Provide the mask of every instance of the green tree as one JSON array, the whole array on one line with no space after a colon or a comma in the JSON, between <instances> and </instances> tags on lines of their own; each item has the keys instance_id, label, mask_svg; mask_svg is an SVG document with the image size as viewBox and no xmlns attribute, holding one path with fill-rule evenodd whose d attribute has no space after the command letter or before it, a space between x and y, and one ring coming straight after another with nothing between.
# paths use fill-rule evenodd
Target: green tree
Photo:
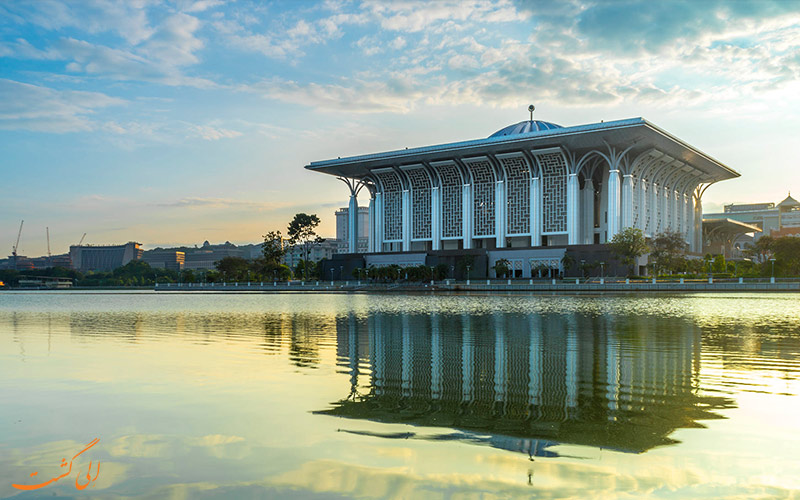
<instances>
[{"instance_id":1,"label":"green tree","mask_svg":"<svg viewBox=\"0 0 800 500\"><path fill-rule=\"evenodd\" d=\"M624 265L628 266L628 274L632 275L634 266L637 258L649 252L649 248L645 238L641 230L637 228L628 227L616 234L612 239L610 243L610 247Z\"/></svg>"},{"instance_id":2,"label":"green tree","mask_svg":"<svg viewBox=\"0 0 800 500\"><path fill-rule=\"evenodd\" d=\"M449 273L449 267L445 263L441 263L436 265L434 269L434 276L435 280L440 281L444 280L448 277Z\"/></svg>"},{"instance_id":3,"label":"green tree","mask_svg":"<svg viewBox=\"0 0 800 500\"><path fill-rule=\"evenodd\" d=\"M686 249L686 243L681 233L668 230L655 235L655 238L650 242L651 250L650 259L659 272L667 271L671 274L682 267Z\"/></svg>"},{"instance_id":4,"label":"green tree","mask_svg":"<svg viewBox=\"0 0 800 500\"><path fill-rule=\"evenodd\" d=\"M242 281L246 279L249 264L246 259L240 257L228 256L215 263L215 266L222 276L223 280L228 281Z\"/></svg>"},{"instance_id":5,"label":"green tree","mask_svg":"<svg viewBox=\"0 0 800 500\"><path fill-rule=\"evenodd\" d=\"M568 253L567 254L566 251L561 260L561 263L565 272L572 268L573 265L575 265L576 261L574 257Z\"/></svg>"},{"instance_id":6,"label":"green tree","mask_svg":"<svg viewBox=\"0 0 800 500\"><path fill-rule=\"evenodd\" d=\"M776 272L785 276L800 276L800 238L788 236L775 239L772 246L774 248L776 263Z\"/></svg>"},{"instance_id":7,"label":"green tree","mask_svg":"<svg viewBox=\"0 0 800 500\"><path fill-rule=\"evenodd\" d=\"M300 245L303 261L309 261L310 254L313 247L323 243L324 239L317 235L315 230L320 223L320 219L314 214L297 213L290 223L287 230L287 234L292 245ZM303 266L304 279L307 279L309 266Z\"/></svg>"},{"instance_id":8,"label":"green tree","mask_svg":"<svg viewBox=\"0 0 800 500\"><path fill-rule=\"evenodd\" d=\"M264 240L262 244L262 253L263 259L261 259L262 269L262 274L274 277L281 263L282 259L286 252L283 243L283 238L280 231L271 231L263 236Z\"/></svg>"},{"instance_id":9,"label":"green tree","mask_svg":"<svg viewBox=\"0 0 800 500\"><path fill-rule=\"evenodd\" d=\"M506 277L508 276L510 269L510 261L507 259L498 259L495 263L493 267L495 274L497 278Z\"/></svg>"},{"instance_id":10,"label":"green tree","mask_svg":"<svg viewBox=\"0 0 800 500\"><path fill-rule=\"evenodd\" d=\"M727 269L726 262L724 255L715 255L712 262L712 268L713 272L718 274L726 272Z\"/></svg>"},{"instance_id":11,"label":"green tree","mask_svg":"<svg viewBox=\"0 0 800 500\"><path fill-rule=\"evenodd\" d=\"M773 254L774 250L773 248L775 240L770 236L761 236L754 244L750 253L761 263L767 262Z\"/></svg>"},{"instance_id":12,"label":"green tree","mask_svg":"<svg viewBox=\"0 0 800 500\"><path fill-rule=\"evenodd\" d=\"M466 279L470 279L475 270L475 257L472 255L466 255L459 258L457 262L457 267L459 274L464 276Z\"/></svg>"}]
</instances>

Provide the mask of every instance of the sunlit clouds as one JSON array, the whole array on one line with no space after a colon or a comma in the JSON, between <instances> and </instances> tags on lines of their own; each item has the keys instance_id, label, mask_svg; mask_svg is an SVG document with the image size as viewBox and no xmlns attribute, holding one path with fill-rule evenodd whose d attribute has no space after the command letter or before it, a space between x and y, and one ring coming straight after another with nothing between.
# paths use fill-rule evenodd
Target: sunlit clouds
<instances>
[{"instance_id":1,"label":"sunlit clouds","mask_svg":"<svg viewBox=\"0 0 800 500\"><path fill-rule=\"evenodd\" d=\"M91 231L96 221L90 216L77 221L59 207L88 194L139 200L143 206L162 206L162 214L142 212L126 237L149 245L173 240L170 213L174 199L259 200L267 205L300 207L321 216L323 233L333 235L332 207L345 202L346 192L332 179L307 174L301 166L319 159L482 137L526 117L527 104L537 104L537 116L564 126L642 116L743 173L741 180L709 190L705 205L710 209L727 202L779 201L790 188L800 189L796 155L790 151L800 103L800 6L792 2L509 1L432 2L328 1L315 2L109 1L73 2L52 0L36 2L8 2L0 6L0 144L7 153L2 161L8 196L0 201L0 245L10 246L13 229L23 217L31 232L47 225L75 233L90 232L102 243L120 236ZM256 210L235 216L240 231L223 239L251 243L268 229L281 229L288 221L282 212ZM181 219L179 231L195 243L207 239L200 220ZM27 254L42 253L45 241L34 235L20 244ZM26 196L32 173L48 181L37 186L39 197ZM55 244L65 246L59 229L52 232Z\"/></svg>"}]
</instances>

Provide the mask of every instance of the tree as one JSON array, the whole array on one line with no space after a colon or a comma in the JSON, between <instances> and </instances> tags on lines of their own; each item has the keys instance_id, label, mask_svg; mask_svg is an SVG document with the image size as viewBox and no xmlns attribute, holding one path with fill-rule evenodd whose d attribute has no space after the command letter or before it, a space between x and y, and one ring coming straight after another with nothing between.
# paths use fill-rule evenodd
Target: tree
<instances>
[{"instance_id":1,"label":"tree","mask_svg":"<svg viewBox=\"0 0 800 500\"><path fill-rule=\"evenodd\" d=\"M245 258L228 256L215 263L216 269L221 273L224 280L227 281L239 281L245 279L249 268L249 263Z\"/></svg>"},{"instance_id":2,"label":"tree","mask_svg":"<svg viewBox=\"0 0 800 500\"><path fill-rule=\"evenodd\" d=\"M457 263L457 267L459 274L464 276L468 279L470 279L471 275L475 268L475 257L472 255L464 255L458 259Z\"/></svg>"},{"instance_id":3,"label":"tree","mask_svg":"<svg viewBox=\"0 0 800 500\"><path fill-rule=\"evenodd\" d=\"M650 257L656 269L662 271L667 270L672 274L682 265L686 249L686 243L681 233L668 230L655 235L651 243L651 252Z\"/></svg>"},{"instance_id":4,"label":"tree","mask_svg":"<svg viewBox=\"0 0 800 500\"><path fill-rule=\"evenodd\" d=\"M627 266L629 275L633 275L633 267L637 258L649 252L649 248L641 230L637 228L629 227L624 229L615 235L610 243L611 249L618 257L623 264Z\"/></svg>"},{"instance_id":5,"label":"tree","mask_svg":"<svg viewBox=\"0 0 800 500\"><path fill-rule=\"evenodd\" d=\"M713 272L718 274L726 272L727 269L726 262L724 255L718 255L714 256L712 263L712 268Z\"/></svg>"},{"instance_id":6,"label":"tree","mask_svg":"<svg viewBox=\"0 0 800 500\"><path fill-rule=\"evenodd\" d=\"M264 240L262 247L263 262L262 260L263 273L274 278L281 263L282 259L286 252L283 243L283 238L280 231L271 231L263 236Z\"/></svg>"},{"instance_id":7,"label":"tree","mask_svg":"<svg viewBox=\"0 0 800 500\"><path fill-rule=\"evenodd\" d=\"M561 260L561 263L565 272L569 270L576 262L575 258L571 255L570 254L565 252Z\"/></svg>"},{"instance_id":8,"label":"tree","mask_svg":"<svg viewBox=\"0 0 800 500\"><path fill-rule=\"evenodd\" d=\"M762 236L755 242L754 246L755 254L758 258L759 262L767 262L772 255L774 251L773 247L776 240L769 236Z\"/></svg>"},{"instance_id":9,"label":"tree","mask_svg":"<svg viewBox=\"0 0 800 500\"><path fill-rule=\"evenodd\" d=\"M774 248L776 263L778 267L777 271L785 276L796 276L800 275L800 237L783 236L774 240L772 247Z\"/></svg>"},{"instance_id":10,"label":"tree","mask_svg":"<svg viewBox=\"0 0 800 500\"><path fill-rule=\"evenodd\" d=\"M445 280L448 276L450 270L447 264L441 263L435 266L434 271L434 276L435 280L440 281Z\"/></svg>"},{"instance_id":11,"label":"tree","mask_svg":"<svg viewBox=\"0 0 800 500\"><path fill-rule=\"evenodd\" d=\"M300 245L303 261L308 261L312 248L324 242L324 239L317 235L315 231L316 227L320 224L320 219L314 214L297 213L290 223L287 230L287 234L292 245ZM309 266L303 266L303 278L307 280Z\"/></svg>"},{"instance_id":12,"label":"tree","mask_svg":"<svg viewBox=\"0 0 800 500\"><path fill-rule=\"evenodd\" d=\"M493 267L495 274L497 278L503 277L507 277L510 271L510 261L507 259L500 259L495 262Z\"/></svg>"}]
</instances>

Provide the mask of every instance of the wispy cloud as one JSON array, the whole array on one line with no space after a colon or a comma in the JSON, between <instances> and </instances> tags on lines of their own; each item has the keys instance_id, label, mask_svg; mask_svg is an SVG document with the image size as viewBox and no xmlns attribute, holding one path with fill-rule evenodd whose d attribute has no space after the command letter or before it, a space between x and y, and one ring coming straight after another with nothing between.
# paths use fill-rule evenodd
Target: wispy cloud
<instances>
[{"instance_id":1,"label":"wispy cloud","mask_svg":"<svg viewBox=\"0 0 800 500\"><path fill-rule=\"evenodd\" d=\"M284 203L243 200L224 198L187 197L176 200L157 203L156 206L161 207L192 208L236 209L259 210L259 211L272 210L284 207L289 205Z\"/></svg>"},{"instance_id":2,"label":"wispy cloud","mask_svg":"<svg viewBox=\"0 0 800 500\"><path fill-rule=\"evenodd\" d=\"M199 136L206 140L216 140L228 138L235 138L243 135L238 131L221 128L217 128L209 126L196 125L192 128Z\"/></svg>"},{"instance_id":3,"label":"wispy cloud","mask_svg":"<svg viewBox=\"0 0 800 500\"><path fill-rule=\"evenodd\" d=\"M88 117L101 108L124 105L127 101L96 92L72 91L61 91L11 80L0 79L0 129L11 130L19 129L42 132L64 133L93 130L97 127Z\"/></svg>"}]
</instances>

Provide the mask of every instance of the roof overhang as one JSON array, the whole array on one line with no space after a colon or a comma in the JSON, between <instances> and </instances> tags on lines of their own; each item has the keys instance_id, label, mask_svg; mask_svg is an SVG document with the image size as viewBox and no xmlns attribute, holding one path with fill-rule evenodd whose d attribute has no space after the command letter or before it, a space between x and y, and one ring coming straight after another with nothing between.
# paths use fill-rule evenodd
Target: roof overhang
<instances>
[{"instance_id":1,"label":"roof overhang","mask_svg":"<svg viewBox=\"0 0 800 500\"><path fill-rule=\"evenodd\" d=\"M741 176L738 172L693 147L642 118L629 119L539 131L516 135L473 140L320 161L312 162L304 168L332 175L353 178L363 178L376 168L397 167L417 163L456 160L482 155L496 155L547 148L563 148L578 155L594 150L606 153L608 145L623 149L630 147L630 157L634 158L639 154L655 149L674 159L689 165L703 173L705 182L714 182Z\"/></svg>"},{"instance_id":2,"label":"roof overhang","mask_svg":"<svg viewBox=\"0 0 800 500\"><path fill-rule=\"evenodd\" d=\"M763 231L759 227L728 218L702 218L703 232L724 232L730 234L759 233Z\"/></svg>"}]
</instances>

